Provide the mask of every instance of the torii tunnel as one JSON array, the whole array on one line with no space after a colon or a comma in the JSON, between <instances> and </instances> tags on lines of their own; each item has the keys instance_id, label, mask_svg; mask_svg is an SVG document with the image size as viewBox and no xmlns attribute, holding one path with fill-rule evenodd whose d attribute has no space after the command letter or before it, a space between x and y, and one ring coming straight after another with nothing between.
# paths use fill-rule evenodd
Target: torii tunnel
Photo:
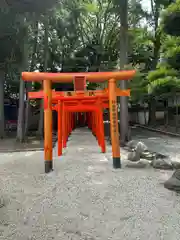
<instances>
[{"instance_id":1,"label":"torii tunnel","mask_svg":"<svg viewBox=\"0 0 180 240\"><path fill-rule=\"evenodd\" d=\"M116 87L116 82L120 80L129 80L134 77L136 70L130 70L128 71L102 72L93 72L71 73L53 73L31 72L22 72L22 80L26 81L37 82L43 82L43 97L41 92L41 98L44 98L44 149L45 171L47 173L54 169L53 168L52 143L52 105L54 100L56 100L51 87L52 82L65 83L74 83L74 97L79 96L80 91L83 98L83 94L87 93L86 88L86 81L97 83L108 81L108 90L104 96L107 98L107 103L109 108L110 114L110 121L111 137L112 149L113 165L116 169L121 167L120 150L119 134L118 125L117 100L117 96L129 96L129 90L121 90ZM67 96L60 97L66 99L66 103L70 97L66 95ZM101 104L96 107L102 108ZM58 99L58 104L60 101ZM89 108L87 105L87 109ZM78 97L77 100L78 103ZM99 104L99 102L96 103Z\"/></svg>"}]
</instances>

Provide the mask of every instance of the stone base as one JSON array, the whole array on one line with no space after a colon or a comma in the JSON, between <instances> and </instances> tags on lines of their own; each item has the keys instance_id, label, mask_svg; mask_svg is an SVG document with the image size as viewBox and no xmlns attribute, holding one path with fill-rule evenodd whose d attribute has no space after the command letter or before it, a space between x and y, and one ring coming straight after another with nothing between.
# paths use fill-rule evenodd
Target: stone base
<instances>
[{"instance_id":1,"label":"stone base","mask_svg":"<svg viewBox=\"0 0 180 240\"><path fill-rule=\"evenodd\" d=\"M45 173L49 173L49 172L53 171L53 161L51 160L49 161L45 161Z\"/></svg>"},{"instance_id":2,"label":"stone base","mask_svg":"<svg viewBox=\"0 0 180 240\"><path fill-rule=\"evenodd\" d=\"M113 168L118 169L116 168L121 168L121 161L120 157L113 157Z\"/></svg>"}]
</instances>

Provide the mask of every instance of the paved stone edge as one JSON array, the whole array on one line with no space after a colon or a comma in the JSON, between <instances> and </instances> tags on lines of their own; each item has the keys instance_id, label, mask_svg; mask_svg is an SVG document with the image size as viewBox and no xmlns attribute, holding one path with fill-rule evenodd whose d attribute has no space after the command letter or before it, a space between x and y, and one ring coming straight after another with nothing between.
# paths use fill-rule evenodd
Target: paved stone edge
<instances>
[{"instance_id":1,"label":"paved stone edge","mask_svg":"<svg viewBox=\"0 0 180 240\"><path fill-rule=\"evenodd\" d=\"M44 151L44 147L40 147L42 148L31 148L17 149L8 149L10 150L6 149L0 149L0 153L9 153L24 152L30 152L35 151L33 152L38 151ZM55 147L57 140L56 138L53 142L53 149Z\"/></svg>"},{"instance_id":2,"label":"paved stone edge","mask_svg":"<svg viewBox=\"0 0 180 240\"><path fill-rule=\"evenodd\" d=\"M172 136L173 137L180 138L180 134L178 134L174 133L161 130L150 127L149 127L142 125L136 124L133 126L137 127L150 131L151 131L163 134L164 135Z\"/></svg>"},{"instance_id":3,"label":"paved stone edge","mask_svg":"<svg viewBox=\"0 0 180 240\"><path fill-rule=\"evenodd\" d=\"M0 150L0 153L10 153L21 152L25 152L38 151L42 151L45 149L43 148L34 148L30 149L32 148L29 148L25 149L15 149L11 150L5 149Z\"/></svg>"}]
</instances>

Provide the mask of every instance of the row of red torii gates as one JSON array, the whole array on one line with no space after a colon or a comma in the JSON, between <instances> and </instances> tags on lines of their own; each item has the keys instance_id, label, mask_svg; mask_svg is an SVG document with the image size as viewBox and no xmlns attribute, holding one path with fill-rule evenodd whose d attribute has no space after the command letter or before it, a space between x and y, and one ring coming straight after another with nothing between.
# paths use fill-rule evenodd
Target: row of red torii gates
<instances>
[{"instance_id":1,"label":"row of red torii gates","mask_svg":"<svg viewBox=\"0 0 180 240\"><path fill-rule=\"evenodd\" d=\"M110 116L111 141L112 145L112 155L114 168L120 168L121 166L118 122L117 105L117 96L130 96L130 89L122 90L116 87L116 82L119 80L130 80L135 74L135 70L131 70L127 71L105 72L68 73L51 73L29 72L22 72L22 81L43 82L43 90L38 92L28 92L29 99L38 98L44 99L44 149L45 171L47 173L53 170L52 141L52 111L55 110L58 114L58 156L62 155L62 149L66 147L67 140L70 133L75 128L77 123L80 119L80 114L76 113L85 113L86 123L96 137L102 152L106 151L104 132L103 111L105 108L109 108ZM67 83L74 82L74 91L66 92L54 91L51 86L52 82ZM93 82L101 82L108 81L108 88L103 90L86 91L86 81Z\"/></svg>"}]
</instances>

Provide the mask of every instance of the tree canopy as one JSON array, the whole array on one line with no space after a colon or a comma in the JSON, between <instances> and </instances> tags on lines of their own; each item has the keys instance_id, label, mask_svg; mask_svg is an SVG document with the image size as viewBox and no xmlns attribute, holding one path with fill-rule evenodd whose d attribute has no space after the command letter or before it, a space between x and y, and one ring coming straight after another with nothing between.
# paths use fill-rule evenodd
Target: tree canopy
<instances>
[{"instance_id":1,"label":"tree canopy","mask_svg":"<svg viewBox=\"0 0 180 240\"><path fill-rule=\"evenodd\" d=\"M138 74L129 84L132 90L132 94L130 101L135 103L142 102L148 102L149 104L154 97L159 97L165 93L169 93L175 89L179 92L180 49L179 23L180 19L180 0L173 1L167 0L148 0L151 9L145 9L142 0L117 1L115 0L74 0L70 1L66 0L35 0L8 0L0 2L0 71L5 78L1 81L4 87L4 97L17 99L25 92L24 88L28 91L26 86L21 87L18 92L18 85L21 83L20 78L20 72L24 69L32 71L74 72L87 71L102 71L115 70L121 66L120 61L122 50L122 43L124 39L121 26L123 24L122 17L124 7L127 7L128 13L126 30L128 39L126 48L127 52L127 60L125 68L134 68L138 70ZM89 84L89 88L104 87L104 85ZM40 89L41 84L33 84L32 88ZM57 84L52 87L60 89L62 88ZM66 86L67 90L73 86Z\"/></svg>"},{"instance_id":2,"label":"tree canopy","mask_svg":"<svg viewBox=\"0 0 180 240\"><path fill-rule=\"evenodd\" d=\"M162 17L163 19L163 28L166 33L172 36L180 36L180 29L179 25L180 21L180 1L178 0L176 1L172 1L172 2L167 8L164 12Z\"/></svg>"}]
</instances>

